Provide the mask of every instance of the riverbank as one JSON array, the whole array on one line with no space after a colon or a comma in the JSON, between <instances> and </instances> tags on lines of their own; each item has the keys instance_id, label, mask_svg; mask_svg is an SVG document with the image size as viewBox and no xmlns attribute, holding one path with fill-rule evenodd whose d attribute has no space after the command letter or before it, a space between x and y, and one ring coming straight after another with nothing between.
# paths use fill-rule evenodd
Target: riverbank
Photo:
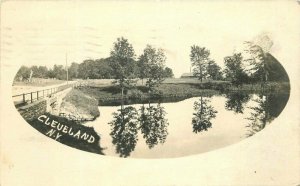
<instances>
[{"instance_id":1,"label":"riverbank","mask_svg":"<svg viewBox=\"0 0 300 186\"><path fill-rule=\"evenodd\" d=\"M161 84L155 91L149 93L145 86L136 86L136 87L126 91L124 91L124 96L123 96L125 104L128 103L141 103L145 101L147 102L151 99L151 102L161 101L166 102L170 102L182 100L184 99L201 95L206 96L210 96L214 95L219 94L219 91L211 89L201 89L195 85L187 84ZM99 105L107 105L107 104L116 102L118 106L122 97L121 92L118 86L110 85L105 87L94 87L90 86L80 87L75 88L85 94L95 98L99 101Z\"/></svg>"},{"instance_id":2,"label":"riverbank","mask_svg":"<svg viewBox=\"0 0 300 186\"><path fill-rule=\"evenodd\" d=\"M149 93L146 87L139 85L126 91L125 90L124 99L125 104L136 103L142 103L149 100L154 101L170 102L179 101L188 98L199 96L203 96L207 97L220 94L239 91L239 92L256 93L288 93L290 90L290 86L288 82L270 82L264 85L258 84L245 84L237 87L232 85L228 82L218 81L220 82L188 83L164 83L158 86L157 90ZM114 85L100 86L93 86L89 85L87 86L77 87L77 89L83 93L98 100L100 105L119 105L122 98L121 91L118 87Z\"/></svg>"},{"instance_id":3,"label":"riverbank","mask_svg":"<svg viewBox=\"0 0 300 186\"><path fill-rule=\"evenodd\" d=\"M81 122L86 121L91 121L96 119L100 114L98 107L98 100L76 89L72 89L65 97L62 101L60 108L60 116L66 117L70 120L79 121Z\"/></svg>"}]
</instances>

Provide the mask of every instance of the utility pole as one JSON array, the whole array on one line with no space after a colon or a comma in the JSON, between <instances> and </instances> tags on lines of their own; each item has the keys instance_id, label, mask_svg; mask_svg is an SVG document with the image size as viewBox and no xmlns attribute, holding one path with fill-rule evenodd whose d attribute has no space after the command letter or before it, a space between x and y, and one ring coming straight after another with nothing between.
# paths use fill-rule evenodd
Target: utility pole
<instances>
[{"instance_id":1,"label":"utility pole","mask_svg":"<svg viewBox=\"0 0 300 186\"><path fill-rule=\"evenodd\" d=\"M67 82L67 86L68 84L68 72L67 59L67 51L66 53L66 70L67 74L66 72L67 78L66 76Z\"/></svg>"}]
</instances>

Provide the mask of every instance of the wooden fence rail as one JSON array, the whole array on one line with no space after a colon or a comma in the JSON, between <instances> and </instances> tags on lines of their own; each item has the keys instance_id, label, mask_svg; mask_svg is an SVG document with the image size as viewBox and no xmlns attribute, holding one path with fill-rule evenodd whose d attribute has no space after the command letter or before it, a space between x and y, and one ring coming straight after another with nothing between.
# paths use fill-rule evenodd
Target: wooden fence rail
<instances>
[{"instance_id":1,"label":"wooden fence rail","mask_svg":"<svg viewBox=\"0 0 300 186\"><path fill-rule=\"evenodd\" d=\"M15 106L20 106L24 105L28 103L32 103L41 99L46 98L44 97L49 97L56 93L64 90L70 87L72 87L77 86L75 82L74 84L61 85L61 86L36 91L14 95L12 96L15 101L14 102Z\"/></svg>"}]
</instances>

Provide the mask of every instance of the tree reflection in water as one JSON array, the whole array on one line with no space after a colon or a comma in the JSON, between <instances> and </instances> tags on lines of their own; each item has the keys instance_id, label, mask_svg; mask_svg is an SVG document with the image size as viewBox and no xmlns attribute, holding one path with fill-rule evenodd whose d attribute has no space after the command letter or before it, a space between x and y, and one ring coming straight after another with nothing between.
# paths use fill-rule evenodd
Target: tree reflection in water
<instances>
[{"instance_id":1,"label":"tree reflection in water","mask_svg":"<svg viewBox=\"0 0 300 186\"><path fill-rule=\"evenodd\" d=\"M132 151L134 151L138 138L138 134L137 136L138 131L137 112L135 108L131 106L130 106L123 108L123 104L119 110L118 108L118 111L113 113L114 120L109 123L111 125L112 129L110 134L112 137L112 142L116 147L116 153L117 153L122 157L128 157Z\"/></svg>"},{"instance_id":2,"label":"tree reflection in water","mask_svg":"<svg viewBox=\"0 0 300 186\"><path fill-rule=\"evenodd\" d=\"M110 122L111 128L112 143L116 146L116 153L118 153L120 157L128 157L135 148L138 138L138 130L140 129L144 139L145 139L146 143L150 149L159 143L164 143L168 134L167 128L169 124L165 116L166 113L163 107L159 104L153 106L149 103L148 107L143 106L139 109L140 113L139 115L138 110L131 106L124 107L123 101L121 107L118 111L113 113L114 120Z\"/></svg>"},{"instance_id":3,"label":"tree reflection in water","mask_svg":"<svg viewBox=\"0 0 300 186\"><path fill-rule=\"evenodd\" d=\"M205 130L206 131L213 126L210 120L216 117L216 115L217 111L210 105L209 106L210 100L209 98L204 98L201 96L199 101L195 101L194 104L194 110L197 112L193 113L194 117L192 118L193 132L196 133L200 132Z\"/></svg>"},{"instance_id":4,"label":"tree reflection in water","mask_svg":"<svg viewBox=\"0 0 300 186\"><path fill-rule=\"evenodd\" d=\"M257 99L252 99L256 104L256 106L249 107L247 107L251 109L250 117L245 118L251 122L246 126L249 128L247 135L249 137L260 131L265 128L265 126L271 122L273 120L281 113L285 106L288 100L289 96L289 94L270 94L264 95L260 94Z\"/></svg>"},{"instance_id":5,"label":"tree reflection in water","mask_svg":"<svg viewBox=\"0 0 300 186\"><path fill-rule=\"evenodd\" d=\"M163 106L162 108L159 103L155 106L151 106L149 103L149 107L146 108L144 105L140 108L140 114L139 119L141 132L143 136L146 141L146 143L150 149L152 148L159 143L163 144L166 140L167 134L168 136L168 132L167 128L169 124L165 116L166 113Z\"/></svg>"},{"instance_id":6,"label":"tree reflection in water","mask_svg":"<svg viewBox=\"0 0 300 186\"><path fill-rule=\"evenodd\" d=\"M250 95L245 93L242 93L237 92L233 93L227 94L225 96L227 99L225 105L225 109L230 111L234 111L234 113L239 113L243 114L245 104L250 100Z\"/></svg>"}]
</instances>

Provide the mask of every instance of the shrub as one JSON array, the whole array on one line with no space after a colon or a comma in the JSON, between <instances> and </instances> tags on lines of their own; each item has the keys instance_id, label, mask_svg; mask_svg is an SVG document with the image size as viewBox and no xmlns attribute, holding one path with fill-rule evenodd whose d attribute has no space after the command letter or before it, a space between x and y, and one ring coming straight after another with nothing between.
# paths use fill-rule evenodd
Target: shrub
<instances>
[{"instance_id":1,"label":"shrub","mask_svg":"<svg viewBox=\"0 0 300 186\"><path fill-rule=\"evenodd\" d=\"M162 98L163 96L163 92L161 90L153 89L155 90L151 91L150 96L152 98Z\"/></svg>"},{"instance_id":2,"label":"shrub","mask_svg":"<svg viewBox=\"0 0 300 186\"><path fill-rule=\"evenodd\" d=\"M143 94L143 92L137 89L133 89L129 91L128 92L128 98L131 99L141 99L141 98Z\"/></svg>"}]
</instances>

